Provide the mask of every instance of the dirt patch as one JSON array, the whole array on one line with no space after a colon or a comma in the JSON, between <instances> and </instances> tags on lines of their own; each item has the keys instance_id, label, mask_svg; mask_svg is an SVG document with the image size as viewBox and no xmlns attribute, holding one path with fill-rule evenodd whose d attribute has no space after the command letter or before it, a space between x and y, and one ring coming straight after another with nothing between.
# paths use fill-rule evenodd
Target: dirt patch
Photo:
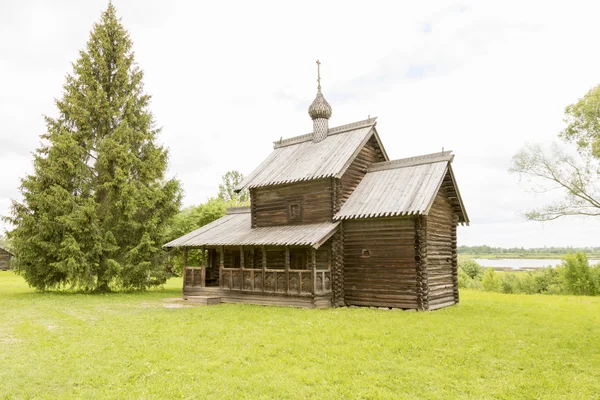
<instances>
[{"instance_id":1,"label":"dirt patch","mask_svg":"<svg viewBox=\"0 0 600 400\"><path fill-rule=\"evenodd\" d=\"M173 304L163 304L163 307L171 309L180 308L188 308L193 306L189 304L175 303L171 303Z\"/></svg>"},{"instance_id":2,"label":"dirt patch","mask_svg":"<svg viewBox=\"0 0 600 400\"><path fill-rule=\"evenodd\" d=\"M163 299L163 302L180 302L185 301L180 297L176 297L174 298L169 298Z\"/></svg>"},{"instance_id":3,"label":"dirt patch","mask_svg":"<svg viewBox=\"0 0 600 400\"><path fill-rule=\"evenodd\" d=\"M3 336L5 337L0 337L0 344L13 344L23 342L23 340L15 337L13 336Z\"/></svg>"}]
</instances>

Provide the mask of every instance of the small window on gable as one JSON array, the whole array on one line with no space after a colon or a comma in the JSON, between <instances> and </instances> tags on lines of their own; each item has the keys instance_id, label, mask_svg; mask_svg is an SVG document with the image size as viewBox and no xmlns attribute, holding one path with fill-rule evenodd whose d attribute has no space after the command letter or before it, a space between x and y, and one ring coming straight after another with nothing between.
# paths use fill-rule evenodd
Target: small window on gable
<instances>
[{"instance_id":1,"label":"small window on gable","mask_svg":"<svg viewBox=\"0 0 600 400\"><path fill-rule=\"evenodd\" d=\"M288 221L291 222L302 222L303 217L302 202L301 200L293 200L288 202Z\"/></svg>"},{"instance_id":2,"label":"small window on gable","mask_svg":"<svg viewBox=\"0 0 600 400\"><path fill-rule=\"evenodd\" d=\"M371 250L366 249L362 249L361 256L361 257L365 258L369 258L371 256L370 251Z\"/></svg>"}]
</instances>

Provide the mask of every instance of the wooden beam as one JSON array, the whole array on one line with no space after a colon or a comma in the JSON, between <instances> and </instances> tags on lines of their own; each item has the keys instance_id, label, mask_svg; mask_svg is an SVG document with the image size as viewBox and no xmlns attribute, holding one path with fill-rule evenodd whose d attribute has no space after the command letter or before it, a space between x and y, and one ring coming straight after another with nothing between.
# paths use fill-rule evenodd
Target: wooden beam
<instances>
[{"instance_id":1,"label":"wooden beam","mask_svg":"<svg viewBox=\"0 0 600 400\"><path fill-rule=\"evenodd\" d=\"M250 275L251 283L251 289L253 292L255 288L254 273L254 265L255 251L253 246L250 251L250 258L249 263L250 267L252 270Z\"/></svg>"},{"instance_id":2,"label":"wooden beam","mask_svg":"<svg viewBox=\"0 0 600 400\"><path fill-rule=\"evenodd\" d=\"M289 293L289 279L290 259L290 253L289 246L285 246L285 293Z\"/></svg>"},{"instance_id":3,"label":"wooden beam","mask_svg":"<svg viewBox=\"0 0 600 400\"><path fill-rule=\"evenodd\" d=\"M264 294L265 288L265 282L267 263L267 256L266 247L264 246L262 246L262 291Z\"/></svg>"},{"instance_id":4,"label":"wooden beam","mask_svg":"<svg viewBox=\"0 0 600 400\"><path fill-rule=\"evenodd\" d=\"M223 278L224 270L224 250L223 246L220 246L219 250L220 254L220 271L221 289L224 285L224 276Z\"/></svg>"},{"instance_id":5,"label":"wooden beam","mask_svg":"<svg viewBox=\"0 0 600 400\"><path fill-rule=\"evenodd\" d=\"M202 246L201 269L201 287L205 288L206 284L206 259L205 246Z\"/></svg>"},{"instance_id":6,"label":"wooden beam","mask_svg":"<svg viewBox=\"0 0 600 400\"><path fill-rule=\"evenodd\" d=\"M183 286L184 290L186 286L186 272L188 260L188 248L184 248L183 267Z\"/></svg>"},{"instance_id":7,"label":"wooden beam","mask_svg":"<svg viewBox=\"0 0 600 400\"><path fill-rule=\"evenodd\" d=\"M240 256L240 290L244 290L244 281L245 275L244 270L245 266L244 253L243 246L239 246Z\"/></svg>"},{"instance_id":8,"label":"wooden beam","mask_svg":"<svg viewBox=\"0 0 600 400\"><path fill-rule=\"evenodd\" d=\"M311 259L312 279L312 293L315 294L316 292L316 282L317 278L316 267L316 250L312 247L310 251Z\"/></svg>"}]
</instances>

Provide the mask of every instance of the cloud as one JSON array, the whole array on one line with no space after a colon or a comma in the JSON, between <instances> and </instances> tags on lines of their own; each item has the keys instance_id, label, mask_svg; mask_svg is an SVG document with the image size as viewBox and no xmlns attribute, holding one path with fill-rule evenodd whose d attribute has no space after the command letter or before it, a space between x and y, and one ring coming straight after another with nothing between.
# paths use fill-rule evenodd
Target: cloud
<instances>
[{"instance_id":1,"label":"cloud","mask_svg":"<svg viewBox=\"0 0 600 400\"><path fill-rule=\"evenodd\" d=\"M137 61L145 73L145 89L153 96L151 108L163 130L158 140L170 148L169 175L179 177L185 189L185 205L196 204L216 194L222 174L233 168L247 174L271 152L273 140L308 133L313 126L306 112L316 93L316 58L322 59L323 92L333 108L332 127L378 115L378 131L392 159L447 149L455 150L454 169L473 224L460 230L459 243L511 246L577 245L593 244L600 222L573 220L542 225L525 221L520 212L550 199L546 196L533 196L507 171L511 156L526 142L551 142L562 127L563 110L599 81L600 60L593 51L600 27L596 22L599 4L574 0L567 7L559 2L485 1L394 3L373 0L365 10L364 2L327 2L308 0L301 3L204 3L112 0L134 42ZM85 43L93 24L106 6L106 0L42 2L44 1L3 2L0 18L0 160L0 214L7 214L10 198L18 198L19 179L31 170L31 154L45 129L42 115L56 116L53 99L61 96L64 79Z\"/></svg>"}]
</instances>

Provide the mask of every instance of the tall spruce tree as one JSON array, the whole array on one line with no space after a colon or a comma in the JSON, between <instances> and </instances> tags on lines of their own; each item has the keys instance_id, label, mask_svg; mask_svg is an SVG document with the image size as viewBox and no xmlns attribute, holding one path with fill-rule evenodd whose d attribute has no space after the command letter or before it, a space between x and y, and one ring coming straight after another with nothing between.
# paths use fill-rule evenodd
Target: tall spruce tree
<instances>
[{"instance_id":1,"label":"tall spruce tree","mask_svg":"<svg viewBox=\"0 0 600 400\"><path fill-rule=\"evenodd\" d=\"M8 220L16 226L9 234L14 251L18 255L15 267L32 287L43 290L61 287L101 291L120 289L144 289L164 282L165 276L161 248L169 221L178 212L181 200L181 189L178 181L165 179L169 151L155 143L159 132L149 108L150 96L143 91L143 73L135 62L131 39L118 18L114 6L110 2L99 23L94 24L88 43L73 66L73 73L67 76L62 99L56 101L58 118L45 117L47 129L41 146L34 155L34 173L22 179L21 192L24 199L20 202L14 201Z\"/></svg>"}]
</instances>

